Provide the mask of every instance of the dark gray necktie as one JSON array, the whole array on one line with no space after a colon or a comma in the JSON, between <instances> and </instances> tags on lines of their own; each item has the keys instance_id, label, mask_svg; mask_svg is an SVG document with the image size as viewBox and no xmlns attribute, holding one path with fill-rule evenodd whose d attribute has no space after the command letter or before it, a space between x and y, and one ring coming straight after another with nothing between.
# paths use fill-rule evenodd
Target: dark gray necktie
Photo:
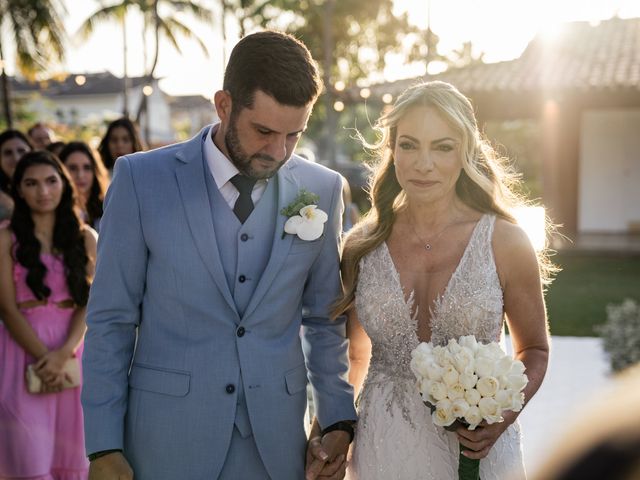
<instances>
[{"instance_id":1,"label":"dark gray necktie","mask_svg":"<svg viewBox=\"0 0 640 480\"><path fill-rule=\"evenodd\" d=\"M240 174L233 176L230 180L239 192L239 196L234 206L233 210L240 222L244 223L253 210L254 206L251 196L252 190L257 180Z\"/></svg>"}]
</instances>

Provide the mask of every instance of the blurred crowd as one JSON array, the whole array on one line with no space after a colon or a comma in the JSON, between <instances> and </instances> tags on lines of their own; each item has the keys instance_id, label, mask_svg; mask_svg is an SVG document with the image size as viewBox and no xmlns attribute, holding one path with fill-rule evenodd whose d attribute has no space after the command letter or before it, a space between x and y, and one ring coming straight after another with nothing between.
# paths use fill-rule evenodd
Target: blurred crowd
<instances>
[{"instance_id":1,"label":"blurred crowd","mask_svg":"<svg viewBox=\"0 0 640 480\"><path fill-rule=\"evenodd\" d=\"M0 133L0 366L0 478L42 478L42 471L51 473L45 478L85 479L89 469L85 453L82 414L80 399L81 359L85 329L85 311L95 265L97 236L103 211L103 202L116 158L144 149L137 128L128 118L122 118L110 123L96 151L84 141L58 142L54 131L44 123L36 123L25 133L11 128Z\"/></svg>"}]
</instances>

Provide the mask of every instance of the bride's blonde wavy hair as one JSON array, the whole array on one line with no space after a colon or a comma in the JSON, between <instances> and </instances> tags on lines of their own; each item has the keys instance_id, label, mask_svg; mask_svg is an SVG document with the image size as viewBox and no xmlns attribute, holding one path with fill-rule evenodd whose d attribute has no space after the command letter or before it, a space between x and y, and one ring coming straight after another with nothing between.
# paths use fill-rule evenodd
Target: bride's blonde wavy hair
<instances>
[{"instance_id":1,"label":"bride's blonde wavy hair","mask_svg":"<svg viewBox=\"0 0 640 480\"><path fill-rule=\"evenodd\" d=\"M343 277L343 295L335 304L333 314L337 316L349 309L353 304L359 271L359 262L368 253L372 251L388 238L391 232L397 212L405 205L406 199L395 173L394 153L397 134L397 125L409 109L416 107L430 107L435 109L449 125L459 133L461 138L462 170L456 185L456 193L462 202L477 211L484 213L491 213L512 223L517 223L512 213L516 207L527 205L527 201L515 192L514 188L520 183L519 178L508 165L505 158L500 157L487 141L483 139L479 131L471 102L451 84L439 80L412 85L398 98L391 110L380 117L375 126L379 136L378 142L370 144L360 137L366 149L372 151L379 160L372 172L369 182L369 195L372 207L359 223L350 231L345 240L341 269ZM541 279L546 283L555 269L548 259L548 252L540 252Z\"/></svg>"}]
</instances>

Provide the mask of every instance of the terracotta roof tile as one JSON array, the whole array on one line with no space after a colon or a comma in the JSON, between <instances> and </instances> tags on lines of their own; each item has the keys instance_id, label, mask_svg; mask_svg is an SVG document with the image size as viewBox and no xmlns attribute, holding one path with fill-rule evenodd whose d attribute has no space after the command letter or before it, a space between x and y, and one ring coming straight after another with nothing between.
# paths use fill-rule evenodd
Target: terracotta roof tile
<instances>
[{"instance_id":1,"label":"terracotta roof tile","mask_svg":"<svg viewBox=\"0 0 640 480\"><path fill-rule=\"evenodd\" d=\"M511 91L524 93L545 90L589 89L602 90L629 89L640 90L640 18L625 19L613 18L595 25L585 22L567 23L554 39L549 39L539 34L529 44L519 59L489 64L477 64L459 68L453 68L427 79L448 81L467 93ZM388 91L397 94L423 78L415 78L372 87L374 94Z\"/></svg>"},{"instance_id":2,"label":"terracotta roof tile","mask_svg":"<svg viewBox=\"0 0 640 480\"><path fill-rule=\"evenodd\" d=\"M108 94L121 93L123 86L123 78L117 77L109 72L94 73L70 74L61 80L49 79L51 80L29 82L12 78L12 90L18 92L30 92L37 91L48 97L62 96ZM131 87L135 87L145 83L145 77L134 77L129 79ZM82 85L77 85L76 80L78 76L83 76L86 82Z\"/></svg>"}]
</instances>

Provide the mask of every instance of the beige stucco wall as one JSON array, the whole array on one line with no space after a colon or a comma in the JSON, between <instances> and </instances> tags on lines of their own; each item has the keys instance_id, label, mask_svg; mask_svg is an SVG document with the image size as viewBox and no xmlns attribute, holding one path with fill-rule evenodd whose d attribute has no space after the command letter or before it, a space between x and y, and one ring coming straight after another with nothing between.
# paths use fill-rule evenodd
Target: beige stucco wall
<instances>
[{"instance_id":1,"label":"beige stucco wall","mask_svg":"<svg viewBox=\"0 0 640 480\"><path fill-rule=\"evenodd\" d=\"M599 232L624 233L640 228L640 109L620 109L618 110L594 110L583 113L581 124L578 205L578 231L583 232Z\"/></svg>"}]
</instances>

